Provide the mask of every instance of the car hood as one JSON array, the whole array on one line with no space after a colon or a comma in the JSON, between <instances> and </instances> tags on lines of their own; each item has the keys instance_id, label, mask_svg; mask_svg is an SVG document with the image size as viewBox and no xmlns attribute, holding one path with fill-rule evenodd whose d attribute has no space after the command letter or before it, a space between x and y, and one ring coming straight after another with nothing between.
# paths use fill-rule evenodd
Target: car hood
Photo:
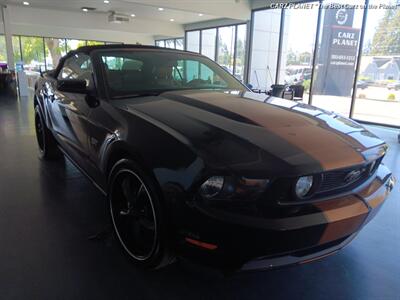
<instances>
[{"instance_id":1,"label":"car hood","mask_svg":"<svg viewBox=\"0 0 400 300\"><path fill-rule=\"evenodd\" d=\"M377 149L381 152L385 143L356 122L333 113L301 103L250 92L231 92L191 90L192 91L166 92L156 96L118 100L114 102L119 108L140 116L183 141L201 156L207 163L216 167L226 167L243 172L272 172L276 174L297 175L336 169L364 163L367 159L366 154Z\"/></svg>"}]
</instances>

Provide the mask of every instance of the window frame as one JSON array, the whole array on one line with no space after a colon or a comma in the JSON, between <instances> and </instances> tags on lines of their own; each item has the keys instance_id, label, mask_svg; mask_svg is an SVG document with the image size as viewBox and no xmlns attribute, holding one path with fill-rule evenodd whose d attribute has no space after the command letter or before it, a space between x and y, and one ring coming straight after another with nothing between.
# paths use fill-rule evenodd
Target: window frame
<instances>
[{"instance_id":1,"label":"window frame","mask_svg":"<svg viewBox=\"0 0 400 300\"><path fill-rule=\"evenodd\" d=\"M355 119L353 118L357 91L357 79L359 76L360 71L363 47L364 47L364 40L366 28L366 24L369 12L369 4L370 0L363 0L364 8L360 30L359 47L357 53L353 82L353 86L351 96L349 114L345 116L361 123L381 125L388 126L396 128L400 128L400 126L393 125L382 123L376 123ZM319 39L321 28L323 9L321 7L318 11L317 24L317 29L315 35L314 53L312 59L312 67L310 89L310 96L308 102L308 104L312 105L312 100L313 96L312 89L315 78L316 67L317 63ZM248 83L250 70L252 46L254 19L255 12L274 8L268 7L261 7L252 10L251 15L248 39L247 56L246 62L247 68L245 71L245 82ZM279 42L279 49L282 49L282 46L284 30L285 8L282 8L282 15L280 23ZM316 2L319 2L320 6L328 0L307 0L305 1L294 1L293 4ZM282 51L278 49L277 64L277 76L280 69ZM278 81L278 75L275 79L275 85Z\"/></svg>"},{"instance_id":2,"label":"window frame","mask_svg":"<svg viewBox=\"0 0 400 300\"><path fill-rule=\"evenodd\" d=\"M171 49L178 50L182 50L176 48L177 44L177 40L182 40L183 42L183 50L185 50L185 38L183 37L170 37L172 38L155 39L154 41L154 45L157 47ZM174 48L172 48L166 47L167 40L168 41L172 41L173 39L174 44ZM164 47L156 44L160 42L162 42L164 43Z\"/></svg>"},{"instance_id":3,"label":"window frame","mask_svg":"<svg viewBox=\"0 0 400 300\"><path fill-rule=\"evenodd\" d=\"M187 51L187 34L190 32L199 31L199 54L201 54L202 46L202 39L203 31L212 29L216 29L216 35L214 61L217 62L218 56L219 42L218 44L219 29L225 27L229 27L234 26L235 28L234 42L233 57L233 71L230 75L235 75L236 68L237 50L237 38L238 26L242 25L246 25L246 34L245 57L244 64L245 68L244 73L243 80L242 84L246 85L247 81L247 72L248 66L249 48L250 36L249 27L251 22L239 22L237 23L229 23L221 25L216 26L212 26L197 28L195 29L185 30L185 34L184 50Z\"/></svg>"},{"instance_id":4,"label":"window frame","mask_svg":"<svg viewBox=\"0 0 400 300\"><path fill-rule=\"evenodd\" d=\"M42 40L43 46L44 62L45 70L43 71L56 71L58 66L54 66L54 68L52 69L48 69L47 67L46 52L47 48L46 44L45 39L55 39L64 40L65 55L68 55L68 52L77 50L75 49L68 51L67 46L67 39L72 40L76 38L66 37L47 36L27 35L15 34L11 36L14 37L18 40L19 46L20 57L22 62L24 62L24 61L21 38L23 37L36 38L41 38ZM122 44L124 43L106 41L98 40L91 40L83 39L84 42L85 40L85 45L86 47L88 41L94 41L104 43L104 45L106 45L110 43L113 44ZM61 58L59 62L60 63L62 58Z\"/></svg>"}]
</instances>

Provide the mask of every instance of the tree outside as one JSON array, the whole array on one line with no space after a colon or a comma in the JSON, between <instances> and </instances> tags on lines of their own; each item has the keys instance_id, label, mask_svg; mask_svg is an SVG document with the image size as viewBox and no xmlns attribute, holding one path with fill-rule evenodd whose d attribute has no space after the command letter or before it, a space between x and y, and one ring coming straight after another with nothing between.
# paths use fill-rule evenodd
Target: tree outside
<instances>
[{"instance_id":1,"label":"tree outside","mask_svg":"<svg viewBox=\"0 0 400 300\"><path fill-rule=\"evenodd\" d=\"M400 9L386 9L384 16L379 23L372 40L372 44L370 46L370 55L389 55L400 54Z\"/></svg>"},{"instance_id":2,"label":"tree outside","mask_svg":"<svg viewBox=\"0 0 400 300\"><path fill-rule=\"evenodd\" d=\"M25 65L29 65L33 69L38 70L43 66L45 61L44 58L44 45L42 37L33 37L21 36L21 42L22 50L21 48L22 56Z\"/></svg>"},{"instance_id":3,"label":"tree outside","mask_svg":"<svg viewBox=\"0 0 400 300\"><path fill-rule=\"evenodd\" d=\"M46 65L47 69L52 69L56 67L61 57L66 54L65 49L66 49L65 40L66 39L52 38L45 38L46 54Z\"/></svg>"},{"instance_id":4,"label":"tree outside","mask_svg":"<svg viewBox=\"0 0 400 300\"><path fill-rule=\"evenodd\" d=\"M6 61L7 59L6 48L5 41L5 37L2 35L0 35L0 61Z\"/></svg>"}]
</instances>

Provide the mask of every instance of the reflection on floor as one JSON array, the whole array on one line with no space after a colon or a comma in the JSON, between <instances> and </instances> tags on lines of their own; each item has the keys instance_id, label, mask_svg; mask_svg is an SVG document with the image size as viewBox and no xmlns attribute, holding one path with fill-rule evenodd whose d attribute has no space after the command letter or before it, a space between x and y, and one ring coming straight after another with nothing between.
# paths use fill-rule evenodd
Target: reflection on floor
<instances>
[{"instance_id":1,"label":"reflection on floor","mask_svg":"<svg viewBox=\"0 0 400 300\"><path fill-rule=\"evenodd\" d=\"M1 299L189 299L206 298L230 299L234 298L255 299L400 299L400 261L398 257L400 249L399 183L379 214L349 246L339 253L320 261L305 265L267 272L239 274L225 278L203 268L180 262L166 269L155 272L145 272L135 269L120 252L118 245L113 238L96 241L87 238L105 227L108 221L105 211L105 198L69 163L45 163L38 160L33 125L33 109L31 100L0 97L0 287ZM384 161L400 179L400 146L397 142L397 131L378 127L368 127L387 141L391 147Z\"/></svg>"}]
</instances>

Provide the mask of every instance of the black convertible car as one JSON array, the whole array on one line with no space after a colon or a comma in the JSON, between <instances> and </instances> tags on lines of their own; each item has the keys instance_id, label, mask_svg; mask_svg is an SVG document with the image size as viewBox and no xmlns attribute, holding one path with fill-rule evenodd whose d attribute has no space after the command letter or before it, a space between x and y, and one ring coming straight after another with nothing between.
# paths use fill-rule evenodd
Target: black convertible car
<instances>
[{"instance_id":1,"label":"black convertible car","mask_svg":"<svg viewBox=\"0 0 400 300\"><path fill-rule=\"evenodd\" d=\"M137 265L147 268L157 268L167 265L178 255L221 268L249 270L308 262L335 252L347 244L378 211L394 184L391 172L381 163L386 151L385 143L360 125L344 117L307 105L254 93L210 59L195 53L146 46L126 45L83 46L62 58L56 70L46 73L38 80L34 100L37 139L42 159L56 159L65 154L108 198L112 224L122 248Z\"/></svg>"}]
</instances>

